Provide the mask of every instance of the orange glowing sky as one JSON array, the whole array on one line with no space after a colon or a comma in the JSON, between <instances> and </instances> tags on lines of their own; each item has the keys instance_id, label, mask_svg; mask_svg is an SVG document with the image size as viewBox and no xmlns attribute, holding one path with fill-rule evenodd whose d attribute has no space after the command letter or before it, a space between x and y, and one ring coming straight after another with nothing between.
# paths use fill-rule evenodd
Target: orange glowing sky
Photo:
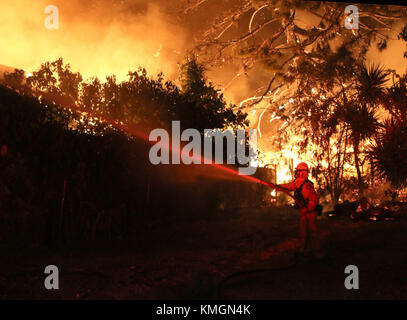
<instances>
[{"instance_id":1,"label":"orange glowing sky","mask_svg":"<svg viewBox=\"0 0 407 320\"><path fill-rule=\"evenodd\" d=\"M1 47L0 52L0 64L21 68L27 71L38 68L42 62L53 60L63 56L65 62L70 63L73 70L81 72L85 78L95 76L103 78L107 75L116 74L119 79L124 77L130 69L134 70L139 66L144 66L152 75L162 71L168 76L174 75L178 69L176 62L184 49L186 40L182 29L175 24L163 13L157 5L151 4L139 12L121 8L120 5L104 7L96 5L88 6L76 0L68 1L52 1L59 9L59 30L52 30L45 28L44 21L47 16L44 12L45 7L51 2L42 0L15 0L0 2L0 18L2 22L0 26Z\"/></svg>"}]
</instances>

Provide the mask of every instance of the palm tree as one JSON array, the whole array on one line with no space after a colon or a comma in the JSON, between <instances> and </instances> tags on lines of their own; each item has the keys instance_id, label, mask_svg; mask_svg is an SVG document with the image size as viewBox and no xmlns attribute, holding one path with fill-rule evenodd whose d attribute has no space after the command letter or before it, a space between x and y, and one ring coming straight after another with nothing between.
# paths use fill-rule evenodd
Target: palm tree
<instances>
[{"instance_id":1,"label":"palm tree","mask_svg":"<svg viewBox=\"0 0 407 320\"><path fill-rule=\"evenodd\" d=\"M373 145L370 149L370 153L372 160L375 172L377 172L381 178L384 178L391 182L394 187L399 187L407 185L407 121L404 119L397 119L393 118L388 120L384 124L384 128L375 137Z\"/></svg>"},{"instance_id":2,"label":"palm tree","mask_svg":"<svg viewBox=\"0 0 407 320\"><path fill-rule=\"evenodd\" d=\"M386 90L386 94L383 100L383 104L385 108L393 117L397 118L406 119L407 117L407 72L404 76L400 77L397 75L395 76L399 77L399 81L394 83L391 87Z\"/></svg>"},{"instance_id":3,"label":"palm tree","mask_svg":"<svg viewBox=\"0 0 407 320\"><path fill-rule=\"evenodd\" d=\"M385 92L385 85L388 79L389 72L379 65L371 64L370 66L362 65L358 67L358 72L356 75L356 89L358 93L358 97L361 101L361 103L366 104L373 105L380 101L380 98L382 98Z\"/></svg>"},{"instance_id":4,"label":"palm tree","mask_svg":"<svg viewBox=\"0 0 407 320\"><path fill-rule=\"evenodd\" d=\"M386 90L386 94L383 98L383 104L386 110L391 114L391 118L384 122L383 128L375 137L373 145L370 149L370 153L374 170L382 177L390 181L396 188L407 184L407 72L404 76L399 77L399 81Z\"/></svg>"},{"instance_id":5,"label":"palm tree","mask_svg":"<svg viewBox=\"0 0 407 320\"><path fill-rule=\"evenodd\" d=\"M361 171L360 150L360 144L374 136L380 126L376 114L378 106L385 92L385 84L387 80L388 73L382 66L373 64L369 66L360 65L357 69L354 85L355 92L350 99L346 103L342 115L344 121L348 126L353 147L354 162L357 173L358 180L359 196L362 197L364 190L364 183Z\"/></svg>"}]
</instances>

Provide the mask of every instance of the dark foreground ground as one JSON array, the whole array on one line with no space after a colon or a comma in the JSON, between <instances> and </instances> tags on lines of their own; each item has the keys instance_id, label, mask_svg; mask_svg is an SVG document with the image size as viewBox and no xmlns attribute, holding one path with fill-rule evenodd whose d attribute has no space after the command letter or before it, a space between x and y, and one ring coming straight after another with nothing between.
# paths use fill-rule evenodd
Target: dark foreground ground
<instances>
[{"instance_id":1,"label":"dark foreground ground","mask_svg":"<svg viewBox=\"0 0 407 320\"><path fill-rule=\"evenodd\" d=\"M407 299L407 232L407 217L397 221L379 222L321 218L319 222L327 257L321 262L301 261L293 267L297 230L297 216L292 209L263 208L242 210L237 213L225 213L215 218L197 223L168 223L165 228L153 224L145 230L148 236L131 243L104 250L85 249L72 251L67 250L50 253L43 250L3 250L0 266L0 299L214 299L218 298L231 299ZM44 287L44 267L51 264L58 266L60 275L60 291L47 291ZM360 269L360 290L346 290L344 286L344 268L352 264ZM227 281L222 281L225 277L236 272L263 268L273 269L268 271L242 274Z\"/></svg>"}]
</instances>

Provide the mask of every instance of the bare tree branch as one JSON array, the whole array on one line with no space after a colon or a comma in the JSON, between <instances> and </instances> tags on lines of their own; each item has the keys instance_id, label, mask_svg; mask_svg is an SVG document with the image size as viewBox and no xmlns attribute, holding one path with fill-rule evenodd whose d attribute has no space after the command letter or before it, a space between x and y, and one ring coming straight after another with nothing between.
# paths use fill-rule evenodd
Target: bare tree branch
<instances>
[{"instance_id":1,"label":"bare tree branch","mask_svg":"<svg viewBox=\"0 0 407 320\"><path fill-rule=\"evenodd\" d=\"M215 40L218 40L232 25L233 27L233 22L232 22L220 33L219 34L216 38L215 36Z\"/></svg>"},{"instance_id":2,"label":"bare tree branch","mask_svg":"<svg viewBox=\"0 0 407 320\"><path fill-rule=\"evenodd\" d=\"M250 20L249 27L249 33L253 32L252 31L252 29L251 29L254 18L256 14L264 8L268 7L268 4L262 6L254 12Z\"/></svg>"},{"instance_id":3,"label":"bare tree branch","mask_svg":"<svg viewBox=\"0 0 407 320\"><path fill-rule=\"evenodd\" d=\"M197 1L196 2L196 3L185 8L184 13L188 13L188 12L196 9L208 0L199 0Z\"/></svg>"}]
</instances>

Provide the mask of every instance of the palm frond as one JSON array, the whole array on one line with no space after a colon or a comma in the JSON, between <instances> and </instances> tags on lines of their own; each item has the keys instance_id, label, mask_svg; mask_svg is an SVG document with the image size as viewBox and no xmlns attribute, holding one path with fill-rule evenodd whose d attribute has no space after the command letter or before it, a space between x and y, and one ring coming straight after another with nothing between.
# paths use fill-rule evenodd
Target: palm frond
<instances>
[{"instance_id":1,"label":"palm frond","mask_svg":"<svg viewBox=\"0 0 407 320\"><path fill-rule=\"evenodd\" d=\"M365 65L361 66L357 75L357 90L359 91L359 95L361 99L368 103L377 101L383 94L385 90L385 85L388 80L389 73L385 70L383 66L379 65L372 64L368 66Z\"/></svg>"},{"instance_id":2,"label":"palm frond","mask_svg":"<svg viewBox=\"0 0 407 320\"><path fill-rule=\"evenodd\" d=\"M386 121L384 124L384 129L381 133L377 134L369 151L372 159L374 170L382 177L388 179L395 187L405 186L407 183L407 121L392 119Z\"/></svg>"}]
</instances>

